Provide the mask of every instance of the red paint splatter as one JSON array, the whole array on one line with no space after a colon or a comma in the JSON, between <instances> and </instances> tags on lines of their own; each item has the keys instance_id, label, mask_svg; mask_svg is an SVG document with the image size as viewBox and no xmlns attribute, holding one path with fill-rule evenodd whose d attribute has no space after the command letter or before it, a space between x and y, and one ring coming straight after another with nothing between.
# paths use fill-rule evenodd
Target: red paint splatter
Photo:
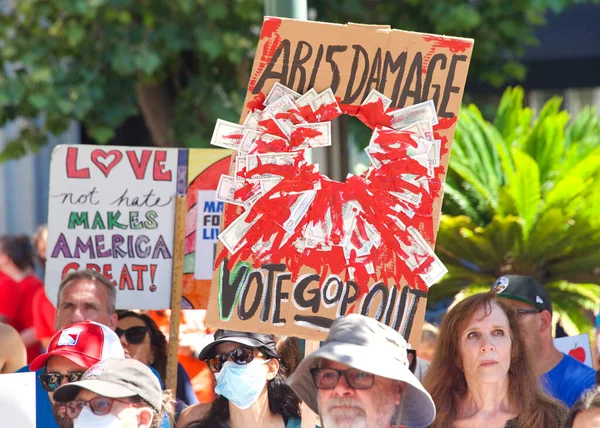
<instances>
[{"instance_id":1,"label":"red paint splatter","mask_svg":"<svg viewBox=\"0 0 600 428\"><path fill-rule=\"evenodd\" d=\"M457 116L454 116L450 118L441 118L439 119L439 123L433 126L434 130L435 131L439 131L449 129L456 124L457 120Z\"/></svg>"},{"instance_id":2,"label":"red paint splatter","mask_svg":"<svg viewBox=\"0 0 600 428\"><path fill-rule=\"evenodd\" d=\"M318 122L330 121L342 115L343 114L337 102L333 102L326 105L321 105L314 113L315 116Z\"/></svg>"},{"instance_id":3,"label":"red paint splatter","mask_svg":"<svg viewBox=\"0 0 600 428\"><path fill-rule=\"evenodd\" d=\"M473 42L468 40L464 40L453 38L447 38L440 36L436 36L431 35L423 37L426 42L433 42L433 44L430 48L428 52L423 60L423 65L422 72L424 75L427 71L427 67L432 56L437 49L447 49L454 53L463 52L473 46Z\"/></svg>"},{"instance_id":4,"label":"red paint splatter","mask_svg":"<svg viewBox=\"0 0 600 428\"><path fill-rule=\"evenodd\" d=\"M249 82L248 88L249 92L252 92L260 76L273 57L280 45L282 40L278 33L281 23L281 19L275 18L269 18L265 19L261 33L260 40L265 40L261 56L261 59L257 69L252 76Z\"/></svg>"},{"instance_id":5,"label":"red paint splatter","mask_svg":"<svg viewBox=\"0 0 600 428\"><path fill-rule=\"evenodd\" d=\"M473 46L473 42L471 40L452 38L448 38L440 36L429 35L424 37L425 42L434 42L434 47L442 49L449 49L453 53L463 52Z\"/></svg>"},{"instance_id":6,"label":"red paint splatter","mask_svg":"<svg viewBox=\"0 0 600 428\"><path fill-rule=\"evenodd\" d=\"M258 124L262 129L265 133L283 138L287 139L287 136L274 120L274 119L270 118L258 121Z\"/></svg>"},{"instance_id":7,"label":"red paint splatter","mask_svg":"<svg viewBox=\"0 0 600 428\"><path fill-rule=\"evenodd\" d=\"M252 170L242 172L241 176L247 178L270 174L281 177L280 183L258 200L248 212L247 222L257 221L246 234L246 242L228 262L232 267L236 260L249 260L256 268L265 263L285 263L294 281L298 276L301 268L305 266L320 274L321 284L329 273L351 278L351 274L359 286L360 294L365 293L370 282L380 280L388 284L405 284L423 290L427 288L419 273L424 273L434 259L428 255L419 256L419 267L412 270L407 266L405 248L411 245L410 235L402 225L415 227L429 243L434 241L433 202L441 192L443 167L435 168L435 177L429 177L427 168L407 155L407 149L419 146L410 132L384 129L380 127L390 125L389 116L385 114L381 101L362 106L339 105L339 101L322 107L313 113L309 106L301 107L296 111L277 114L277 119L302 120L312 123L323 120L329 120L342 114L356 115L373 128L377 128L378 134L375 140L381 151L373 156L381 161L381 165L362 175L349 177L344 184L320 175L314 166L305 162L303 151L297 152L293 165L260 164ZM306 140L319 136L320 132L311 128L296 128L289 139L284 135L273 119L259 122L268 133L279 135L279 139L259 142L256 151L287 152L304 144ZM352 248L347 255L339 245L345 237L342 209L346 201L356 201L362 209L357 216L356 224L348 238L359 251L368 242L373 229L379 234L380 244L364 254ZM331 230L326 233L325 242L317 243L315 248L306 248L300 252L295 246L304 238L304 230L309 225L323 225L329 217ZM292 208L304 192L318 188L320 187L306 212L287 234L283 227L290 217ZM434 128L434 135L443 141L442 150L446 147L448 140L439 134L448 132L457 122L454 118L441 120ZM420 195L420 205L412 206L394 196L389 192L410 192ZM430 193L420 186L402 179L403 174L413 174L428 181ZM248 198L252 193L252 186L247 186L237 191L235 197ZM252 245L259 242L267 243L261 252L252 252ZM241 211L225 210L225 223L230 223L232 214ZM412 218L402 211L402 207L414 211ZM378 274L369 274L369 264ZM218 261L226 257L220 252Z\"/></svg>"},{"instance_id":8,"label":"red paint splatter","mask_svg":"<svg viewBox=\"0 0 600 428\"><path fill-rule=\"evenodd\" d=\"M254 96L254 98L247 103L246 106L253 112L257 110L264 110L265 106L264 107L264 103L266 96L263 92L259 92L258 94Z\"/></svg>"},{"instance_id":9,"label":"red paint splatter","mask_svg":"<svg viewBox=\"0 0 600 428\"><path fill-rule=\"evenodd\" d=\"M375 102L369 103L361 106L358 113L356 117L360 120L371 129L374 129L377 125L382 126L391 127L392 125L391 121L392 117L385 114L385 110L383 106L383 100L378 98Z\"/></svg>"},{"instance_id":10,"label":"red paint splatter","mask_svg":"<svg viewBox=\"0 0 600 428\"><path fill-rule=\"evenodd\" d=\"M266 140L262 137L260 137L254 142L255 146L251 152L252 154L259 153L257 154L264 153L285 152L290 150L289 144L285 138L279 138L271 140Z\"/></svg>"},{"instance_id":11,"label":"red paint splatter","mask_svg":"<svg viewBox=\"0 0 600 428\"><path fill-rule=\"evenodd\" d=\"M273 17L266 17L264 20L262 30L261 29L260 41L266 38L270 38L272 35L278 31L283 21L279 18Z\"/></svg>"},{"instance_id":12,"label":"red paint splatter","mask_svg":"<svg viewBox=\"0 0 600 428\"><path fill-rule=\"evenodd\" d=\"M338 99L338 103L343 113L344 114L352 116L357 116L360 110L361 106L359 105L344 104L340 104Z\"/></svg>"},{"instance_id":13,"label":"red paint splatter","mask_svg":"<svg viewBox=\"0 0 600 428\"><path fill-rule=\"evenodd\" d=\"M317 137L323 134L316 129L307 127L298 127L293 130L291 135L290 142L290 147L292 150L302 146L304 144L309 140Z\"/></svg>"},{"instance_id":14,"label":"red paint splatter","mask_svg":"<svg viewBox=\"0 0 600 428\"><path fill-rule=\"evenodd\" d=\"M312 109L309 104L304 106L298 107L298 110L300 114L305 120L305 121L309 123L313 123L318 122Z\"/></svg>"},{"instance_id":15,"label":"red paint splatter","mask_svg":"<svg viewBox=\"0 0 600 428\"><path fill-rule=\"evenodd\" d=\"M225 135L222 137L228 139L233 140L242 140L240 139L244 136L241 134L227 134L229 135Z\"/></svg>"}]
</instances>

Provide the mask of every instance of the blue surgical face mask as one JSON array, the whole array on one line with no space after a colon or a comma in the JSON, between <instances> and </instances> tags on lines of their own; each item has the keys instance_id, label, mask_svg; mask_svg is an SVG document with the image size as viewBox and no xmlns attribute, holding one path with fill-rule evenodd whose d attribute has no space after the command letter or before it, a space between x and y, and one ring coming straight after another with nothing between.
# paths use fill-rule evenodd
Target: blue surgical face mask
<instances>
[{"instance_id":1,"label":"blue surgical face mask","mask_svg":"<svg viewBox=\"0 0 600 428\"><path fill-rule=\"evenodd\" d=\"M259 359L255 359L251 362L244 365L240 365L230 361L225 362L221 370L215 376L217 383L215 390L216 393L225 397L237 407L241 409L246 409L252 406L257 400L264 388L267 380L266 378L265 361Z\"/></svg>"}]
</instances>

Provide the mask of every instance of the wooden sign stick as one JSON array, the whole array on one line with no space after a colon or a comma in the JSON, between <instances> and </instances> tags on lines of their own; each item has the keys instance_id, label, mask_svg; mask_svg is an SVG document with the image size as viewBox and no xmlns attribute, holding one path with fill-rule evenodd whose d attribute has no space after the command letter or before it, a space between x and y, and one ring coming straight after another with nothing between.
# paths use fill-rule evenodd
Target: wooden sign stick
<instances>
[{"instance_id":1,"label":"wooden sign stick","mask_svg":"<svg viewBox=\"0 0 600 428\"><path fill-rule=\"evenodd\" d=\"M315 428L317 423L317 415L305 404L307 403L302 403L301 412L302 410L302 421L301 428ZM319 348L321 342L313 340L305 340L305 357L307 356Z\"/></svg>"},{"instance_id":2,"label":"wooden sign stick","mask_svg":"<svg viewBox=\"0 0 600 428\"><path fill-rule=\"evenodd\" d=\"M168 390L176 391L179 339L179 333L181 308L183 273L183 264L185 229L185 218L187 210L187 199L186 195L176 195L176 204L175 239L173 261L173 276L171 300L171 309L169 335L167 365L167 379L166 384Z\"/></svg>"},{"instance_id":3,"label":"wooden sign stick","mask_svg":"<svg viewBox=\"0 0 600 428\"><path fill-rule=\"evenodd\" d=\"M167 376L166 387L175 393L177 382L178 350L179 346L179 334L183 280L184 247L185 233L185 223L187 211L187 172L188 154L187 150L179 150L178 168L177 175L177 193L175 203L175 223L172 282L171 305L168 351L167 362Z\"/></svg>"}]
</instances>

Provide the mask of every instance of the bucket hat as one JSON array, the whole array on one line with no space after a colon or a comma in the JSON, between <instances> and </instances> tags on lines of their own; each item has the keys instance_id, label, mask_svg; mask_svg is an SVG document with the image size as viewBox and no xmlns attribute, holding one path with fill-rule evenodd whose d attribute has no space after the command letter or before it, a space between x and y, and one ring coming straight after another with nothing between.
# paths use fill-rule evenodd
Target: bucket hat
<instances>
[{"instance_id":1,"label":"bucket hat","mask_svg":"<svg viewBox=\"0 0 600 428\"><path fill-rule=\"evenodd\" d=\"M429 426L435 420L436 410L432 398L409 369L406 341L400 334L391 328L371 318L356 314L351 314L337 319L332 325L326 340L320 348L304 358L295 371L288 380L289 385L314 413L318 413L317 397L318 391L310 372L311 367L316 367L321 358L344 364L356 369L387 378L403 382L407 387L402 403L397 407L391 423L395 425L418 428Z\"/></svg>"}]
</instances>

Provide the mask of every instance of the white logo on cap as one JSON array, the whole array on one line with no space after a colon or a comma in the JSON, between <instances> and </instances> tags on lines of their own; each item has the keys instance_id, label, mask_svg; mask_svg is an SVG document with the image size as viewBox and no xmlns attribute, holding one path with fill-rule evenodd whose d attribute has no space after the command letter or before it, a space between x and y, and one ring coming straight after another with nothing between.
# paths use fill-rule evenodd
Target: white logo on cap
<instances>
[{"instance_id":1,"label":"white logo on cap","mask_svg":"<svg viewBox=\"0 0 600 428\"><path fill-rule=\"evenodd\" d=\"M504 291L508 286L509 284L509 280L508 278L503 276L503 277L498 278L492 287L492 291L496 293L500 293Z\"/></svg>"},{"instance_id":2,"label":"white logo on cap","mask_svg":"<svg viewBox=\"0 0 600 428\"><path fill-rule=\"evenodd\" d=\"M85 376L86 379L96 378L100 376L102 373L106 371L107 367L104 363L100 362L91 367L86 373Z\"/></svg>"},{"instance_id":3,"label":"white logo on cap","mask_svg":"<svg viewBox=\"0 0 600 428\"><path fill-rule=\"evenodd\" d=\"M83 330L82 328L73 327L67 328L62 331L58 341L57 346L75 346L77 343L80 335Z\"/></svg>"},{"instance_id":4,"label":"white logo on cap","mask_svg":"<svg viewBox=\"0 0 600 428\"><path fill-rule=\"evenodd\" d=\"M544 301L539 297L541 296L536 296L536 303L543 304L544 304Z\"/></svg>"}]
</instances>

